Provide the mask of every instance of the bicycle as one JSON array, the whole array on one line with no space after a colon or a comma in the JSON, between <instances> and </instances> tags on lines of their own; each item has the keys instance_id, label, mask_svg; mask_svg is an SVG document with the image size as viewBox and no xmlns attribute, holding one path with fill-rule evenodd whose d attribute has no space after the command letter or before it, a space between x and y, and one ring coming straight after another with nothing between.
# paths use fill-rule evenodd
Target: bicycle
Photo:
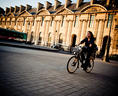
<instances>
[{"instance_id":1,"label":"bicycle","mask_svg":"<svg viewBox=\"0 0 118 96\"><path fill-rule=\"evenodd\" d=\"M82 51L83 47L81 46L76 46L73 50L73 52L74 56L73 56L68 60L67 65L67 71L72 74L73 73L79 68L80 63L85 63L85 61L87 57L87 53L83 53L85 58L83 60L82 55ZM86 70L83 70L88 73L90 73L93 69L94 65L95 53L97 52L92 53L92 56L90 58L90 64L91 65L87 66Z\"/></svg>"}]
</instances>

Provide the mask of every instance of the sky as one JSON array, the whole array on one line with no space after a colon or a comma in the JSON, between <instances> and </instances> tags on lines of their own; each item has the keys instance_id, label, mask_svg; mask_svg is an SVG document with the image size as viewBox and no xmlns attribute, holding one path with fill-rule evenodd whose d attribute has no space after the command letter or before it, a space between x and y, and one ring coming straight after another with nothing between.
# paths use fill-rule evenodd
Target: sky
<instances>
[{"instance_id":1,"label":"sky","mask_svg":"<svg viewBox=\"0 0 118 96\"><path fill-rule=\"evenodd\" d=\"M28 4L32 6L33 7L37 7L37 3L39 2L43 4L45 4L46 1L48 1L52 3L53 4L54 4L54 0L0 0L0 7L1 7L5 10L6 7L14 6L13 7L22 5L26 6L26 4ZM78 1L76 0L70 0L74 3L75 3ZM63 5L65 1L65 0L58 0L62 2ZM87 2L91 0L89 0L84 0L84 2Z\"/></svg>"}]
</instances>

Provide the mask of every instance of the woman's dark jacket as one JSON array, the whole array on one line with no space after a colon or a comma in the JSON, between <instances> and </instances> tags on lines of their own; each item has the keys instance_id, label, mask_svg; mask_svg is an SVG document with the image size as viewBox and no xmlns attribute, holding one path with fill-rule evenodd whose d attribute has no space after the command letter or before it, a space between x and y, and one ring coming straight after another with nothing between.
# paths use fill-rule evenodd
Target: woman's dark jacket
<instances>
[{"instance_id":1,"label":"woman's dark jacket","mask_svg":"<svg viewBox=\"0 0 118 96\"><path fill-rule=\"evenodd\" d=\"M95 44L95 42L94 44L95 38L91 38L89 42L87 37L81 41L80 44L86 43L85 44L85 46L89 47L90 44L92 44L92 47L90 48L93 48Z\"/></svg>"}]
</instances>

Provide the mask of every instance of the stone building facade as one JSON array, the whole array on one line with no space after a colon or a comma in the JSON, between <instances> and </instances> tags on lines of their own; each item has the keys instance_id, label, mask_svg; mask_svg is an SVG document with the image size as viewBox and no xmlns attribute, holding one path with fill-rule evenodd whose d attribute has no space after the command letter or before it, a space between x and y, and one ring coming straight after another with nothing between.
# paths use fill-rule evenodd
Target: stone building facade
<instances>
[{"instance_id":1,"label":"stone building facade","mask_svg":"<svg viewBox=\"0 0 118 96\"><path fill-rule=\"evenodd\" d=\"M31 8L33 7L29 5L23 6L22 4L19 8L18 6L7 8L6 9L4 15L2 12L0 15L0 27L27 33L27 41L31 41L32 42L36 45L49 46L56 44L61 43L65 49L67 49L71 47L69 46L74 46L80 42L80 41L86 37L87 31L92 31L94 35L96 38L96 44L98 45L99 51L97 52L104 51L105 49L106 44L107 46L107 41L110 35L110 54L118 54L118 5L117 0L92 0L89 2L85 2L82 0L77 0L77 2L73 4L71 0L65 0L65 4L61 4L61 2L57 0L54 0L54 4L53 6L50 2L46 1L45 6L39 2L37 8Z\"/></svg>"}]
</instances>

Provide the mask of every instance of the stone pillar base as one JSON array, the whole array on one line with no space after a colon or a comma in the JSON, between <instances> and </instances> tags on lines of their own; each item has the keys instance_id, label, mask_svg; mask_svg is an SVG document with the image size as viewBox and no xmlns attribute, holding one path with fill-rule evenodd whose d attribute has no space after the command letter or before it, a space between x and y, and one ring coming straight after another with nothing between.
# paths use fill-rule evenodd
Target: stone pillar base
<instances>
[{"instance_id":1,"label":"stone pillar base","mask_svg":"<svg viewBox=\"0 0 118 96\"><path fill-rule=\"evenodd\" d=\"M45 46L45 42L43 40L41 43L41 46Z\"/></svg>"},{"instance_id":2,"label":"stone pillar base","mask_svg":"<svg viewBox=\"0 0 118 96\"><path fill-rule=\"evenodd\" d=\"M39 42L35 41L34 45L38 45L38 43Z\"/></svg>"},{"instance_id":3,"label":"stone pillar base","mask_svg":"<svg viewBox=\"0 0 118 96\"><path fill-rule=\"evenodd\" d=\"M70 51L70 46L63 46L64 51Z\"/></svg>"}]
</instances>

